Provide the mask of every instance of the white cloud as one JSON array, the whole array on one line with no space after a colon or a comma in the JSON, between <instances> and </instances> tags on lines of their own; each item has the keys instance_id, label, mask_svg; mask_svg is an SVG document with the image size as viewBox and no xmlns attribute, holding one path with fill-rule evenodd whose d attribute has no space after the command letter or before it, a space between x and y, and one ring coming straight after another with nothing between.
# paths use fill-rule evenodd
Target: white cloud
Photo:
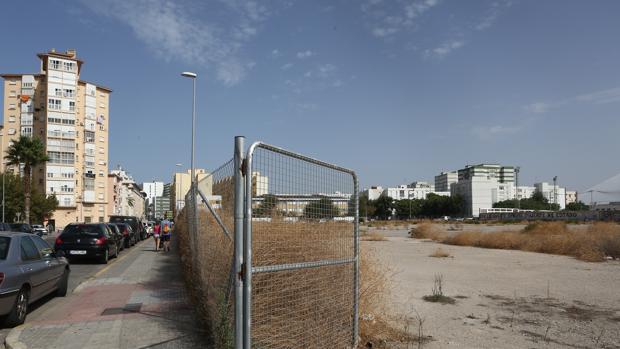
<instances>
[{"instance_id":1,"label":"white cloud","mask_svg":"<svg viewBox=\"0 0 620 349\"><path fill-rule=\"evenodd\" d=\"M339 80L334 81L332 84L332 86L338 88L336 87L340 87L343 86L343 82L342 81L338 79Z\"/></svg>"},{"instance_id":2,"label":"white cloud","mask_svg":"<svg viewBox=\"0 0 620 349\"><path fill-rule=\"evenodd\" d=\"M215 68L217 79L229 86L239 83L244 77L249 66L240 58L240 51L246 42L258 33L256 25L268 15L266 8L253 1L222 0L236 20L229 23L225 29L196 15L194 4L183 5L165 0L137 0L133 1L115 0L104 0L94 1L82 0L83 4L97 14L113 18L131 27L135 36L147 46L157 56L167 61L177 60L190 65L203 65Z\"/></svg>"},{"instance_id":3,"label":"white cloud","mask_svg":"<svg viewBox=\"0 0 620 349\"><path fill-rule=\"evenodd\" d=\"M522 126L511 126L495 125L493 126L477 126L472 128L472 133L480 139L483 140L489 140L497 138L502 136L514 134L522 130Z\"/></svg>"},{"instance_id":4,"label":"white cloud","mask_svg":"<svg viewBox=\"0 0 620 349\"><path fill-rule=\"evenodd\" d=\"M539 114L546 113L550 111L567 105L578 104L593 104L597 105L611 103L620 102L620 87L613 88L587 93L564 99L550 102L537 102L524 106L524 109L529 112Z\"/></svg>"},{"instance_id":5,"label":"white cloud","mask_svg":"<svg viewBox=\"0 0 620 349\"><path fill-rule=\"evenodd\" d=\"M283 70L287 70L293 67L294 65L291 63L287 63L281 66L282 71Z\"/></svg>"},{"instance_id":6,"label":"white cloud","mask_svg":"<svg viewBox=\"0 0 620 349\"><path fill-rule=\"evenodd\" d=\"M575 97L575 101L576 100L580 102L584 102L596 104L603 104L616 102L620 102L620 87L619 87L609 89L580 95Z\"/></svg>"},{"instance_id":7,"label":"white cloud","mask_svg":"<svg viewBox=\"0 0 620 349\"><path fill-rule=\"evenodd\" d=\"M314 52L313 52L309 50L305 50L307 51L298 52L297 54L297 58L301 59L305 59L311 57L315 55Z\"/></svg>"},{"instance_id":8,"label":"white cloud","mask_svg":"<svg viewBox=\"0 0 620 349\"><path fill-rule=\"evenodd\" d=\"M373 36L380 38L388 38L401 31L414 28L416 19L426 12L440 3L440 0L424 0L408 1L400 0L395 3L373 0L369 0L361 5L362 10L368 18L370 30Z\"/></svg>"},{"instance_id":9,"label":"white cloud","mask_svg":"<svg viewBox=\"0 0 620 349\"><path fill-rule=\"evenodd\" d=\"M530 113L534 113L538 114L542 113L546 113L551 107L552 106L547 103L543 102L538 102L527 105L523 108Z\"/></svg>"},{"instance_id":10,"label":"white cloud","mask_svg":"<svg viewBox=\"0 0 620 349\"><path fill-rule=\"evenodd\" d=\"M512 5L512 1L508 0L499 1L493 2L487 10L485 15L474 27L476 30L481 31L486 29L492 26L503 13Z\"/></svg>"},{"instance_id":11,"label":"white cloud","mask_svg":"<svg viewBox=\"0 0 620 349\"><path fill-rule=\"evenodd\" d=\"M442 58L446 56L455 50L464 46L466 44L460 40L451 40L446 42L445 42L439 46L425 51L425 55L428 57L433 57Z\"/></svg>"},{"instance_id":12,"label":"white cloud","mask_svg":"<svg viewBox=\"0 0 620 349\"><path fill-rule=\"evenodd\" d=\"M281 54L279 50L277 49L273 49L271 53L272 57L276 58L280 57Z\"/></svg>"},{"instance_id":13,"label":"white cloud","mask_svg":"<svg viewBox=\"0 0 620 349\"><path fill-rule=\"evenodd\" d=\"M318 71L317 75L323 78L325 78L329 77L336 71L336 67L334 65L330 64L323 64L318 67Z\"/></svg>"}]
</instances>

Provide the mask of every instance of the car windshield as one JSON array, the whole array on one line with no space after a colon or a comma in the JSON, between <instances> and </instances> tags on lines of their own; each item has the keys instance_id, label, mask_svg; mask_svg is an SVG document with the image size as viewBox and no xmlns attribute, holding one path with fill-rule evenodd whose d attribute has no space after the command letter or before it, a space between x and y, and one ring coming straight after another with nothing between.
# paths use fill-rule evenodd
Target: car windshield
<instances>
[{"instance_id":1,"label":"car windshield","mask_svg":"<svg viewBox=\"0 0 620 349\"><path fill-rule=\"evenodd\" d=\"M136 221L136 219L132 217L128 217L112 216L114 217L110 217L110 222L117 223L135 223Z\"/></svg>"},{"instance_id":2,"label":"car windshield","mask_svg":"<svg viewBox=\"0 0 620 349\"><path fill-rule=\"evenodd\" d=\"M97 225L70 225L65 228L62 234L66 236L77 235L81 235L98 236L102 233L100 227Z\"/></svg>"},{"instance_id":3,"label":"car windshield","mask_svg":"<svg viewBox=\"0 0 620 349\"><path fill-rule=\"evenodd\" d=\"M11 239L8 237L0 237L0 260L4 260L7 257Z\"/></svg>"}]
</instances>

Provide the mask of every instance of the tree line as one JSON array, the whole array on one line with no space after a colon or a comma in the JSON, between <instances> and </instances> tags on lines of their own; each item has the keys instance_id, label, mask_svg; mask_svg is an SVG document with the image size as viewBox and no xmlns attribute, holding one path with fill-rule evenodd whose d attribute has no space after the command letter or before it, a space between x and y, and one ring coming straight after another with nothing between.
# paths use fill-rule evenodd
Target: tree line
<instances>
[{"instance_id":1,"label":"tree line","mask_svg":"<svg viewBox=\"0 0 620 349\"><path fill-rule=\"evenodd\" d=\"M409 199L395 200L388 196L382 196L375 200L369 200L368 196L364 194L360 195L359 204L359 213L360 217L383 219L396 218L400 219L421 218L436 218L446 216L463 216L465 209L465 202L461 196L442 196L431 193L424 199Z\"/></svg>"},{"instance_id":2,"label":"tree line","mask_svg":"<svg viewBox=\"0 0 620 349\"><path fill-rule=\"evenodd\" d=\"M560 205L556 203L550 203L548 199L540 192L534 192L530 198L515 199L500 201L493 204L493 208L518 208L526 210L549 210L556 211L560 210ZM589 210L589 206L580 201L566 204L565 211L585 211Z\"/></svg>"}]
</instances>

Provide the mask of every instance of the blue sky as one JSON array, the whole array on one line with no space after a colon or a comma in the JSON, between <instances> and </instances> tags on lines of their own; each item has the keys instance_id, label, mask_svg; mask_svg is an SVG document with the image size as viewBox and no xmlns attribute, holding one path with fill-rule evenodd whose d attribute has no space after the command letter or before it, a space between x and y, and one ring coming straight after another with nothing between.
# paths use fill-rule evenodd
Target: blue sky
<instances>
[{"instance_id":1,"label":"blue sky","mask_svg":"<svg viewBox=\"0 0 620 349\"><path fill-rule=\"evenodd\" d=\"M212 169L231 158L234 135L245 135L249 141L261 140L357 170L363 187L432 179L436 173L483 161L522 166L521 183L550 180L557 174L560 184L582 191L620 172L617 156L620 150L620 48L617 44L620 33L620 1L458 1L454 0L274 1L221 0L217 1L109 0L87 1L25 1L18 7L27 17L4 10L0 15L1 73L26 73L38 70L37 52L75 48L85 63L81 78L112 88L110 166L123 165L140 181L169 180L177 162L189 165L191 113L191 82L178 74L187 69L197 72L197 166Z\"/></svg>"}]
</instances>

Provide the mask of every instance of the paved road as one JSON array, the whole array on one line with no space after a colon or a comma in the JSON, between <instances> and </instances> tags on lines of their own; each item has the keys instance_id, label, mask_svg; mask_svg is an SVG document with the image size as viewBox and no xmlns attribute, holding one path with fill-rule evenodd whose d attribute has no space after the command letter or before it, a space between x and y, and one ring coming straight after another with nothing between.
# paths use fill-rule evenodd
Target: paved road
<instances>
[{"instance_id":1,"label":"paved road","mask_svg":"<svg viewBox=\"0 0 620 349\"><path fill-rule=\"evenodd\" d=\"M93 261L76 262L71 264L71 272L69 282L69 293L72 293L77 286L83 282L88 280L93 277L100 271L117 262L126 263L130 262L137 256L131 256L130 252L140 245L135 245L137 246L130 249L126 249L121 252L120 257L110 260L107 265L99 264ZM31 305L26 321L26 323L37 319L40 314L54 307L59 301L52 296L48 296ZM0 327L0 348L4 349L4 340L11 328ZM53 246L55 237L49 236L44 238L49 244ZM142 242L142 244L147 243L152 243L151 239Z\"/></svg>"}]
</instances>

